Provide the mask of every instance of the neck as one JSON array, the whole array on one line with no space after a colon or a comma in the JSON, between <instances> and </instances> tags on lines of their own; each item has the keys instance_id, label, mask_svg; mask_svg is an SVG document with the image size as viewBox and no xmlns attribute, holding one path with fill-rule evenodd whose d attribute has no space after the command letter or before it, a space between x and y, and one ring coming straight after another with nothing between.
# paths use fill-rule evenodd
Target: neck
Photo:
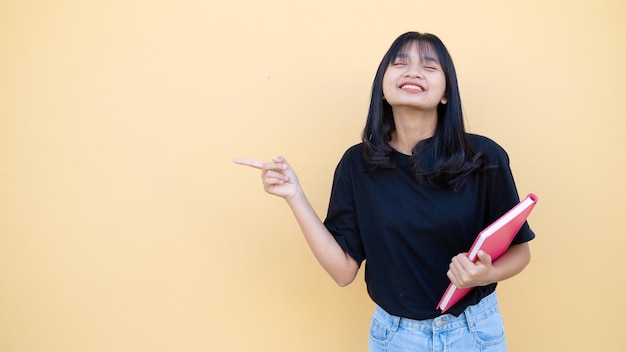
<instances>
[{"instance_id":1,"label":"neck","mask_svg":"<svg viewBox=\"0 0 626 352\"><path fill-rule=\"evenodd\" d=\"M417 143L434 135L437 124L437 115L436 111L431 112L415 111L409 111L401 109L394 109L393 111L396 130L392 134L390 145L398 151L404 154L411 155L414 147Z\"/></svg>"}]
</instances>

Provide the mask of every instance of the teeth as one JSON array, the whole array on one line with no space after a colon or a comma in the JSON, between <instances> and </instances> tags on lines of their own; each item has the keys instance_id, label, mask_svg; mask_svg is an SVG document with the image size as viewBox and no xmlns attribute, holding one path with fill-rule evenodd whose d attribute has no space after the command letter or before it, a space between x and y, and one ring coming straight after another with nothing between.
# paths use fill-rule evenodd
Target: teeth
<instances>
[{"instance_id":1,"label":"teeth","mask_svg":"<svg viewBox=\"0 0 626 352\"><path fill-rule=\"evenodd\" d=\"M419 86L410 84L405 84L407 85L404 85L400 88L414 89L418 90L423 91L423 88Z\"/></svg>"}]
</instances>

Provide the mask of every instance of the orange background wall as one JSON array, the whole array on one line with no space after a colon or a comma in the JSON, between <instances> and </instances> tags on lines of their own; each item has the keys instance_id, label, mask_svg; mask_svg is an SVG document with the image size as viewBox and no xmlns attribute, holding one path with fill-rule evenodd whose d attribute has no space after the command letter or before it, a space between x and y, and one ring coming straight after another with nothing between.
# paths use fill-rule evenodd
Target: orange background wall
<instances>
[{"instance_id":1,"label":"orange background wall","mask_svg":"<svg viewBox=\"0 0 626 352\"><path fill-rule=\"evenodd\" d=\"M333 170L345 148L357 142L365 119L371 82L378 62L394 38L409 29L435 33L445 41L456 62L470 132L491 136L508 150L521 195L535 191L541 200L529 221L536 232L531 265L520 275L498 286L511 351L626 351L626 276L623 269L626 188L624 83L626 79L626 8L623 1L359 1L196 1L192 0L62 1L3 0L0 4L0 348L1 352L206 351L365 351L371 307L361 276L348 288L338 288L315 262L283 201L263 194L258 173L230 163L234 157L268 158L283 153L294 166L316 210L324 217Z\"/></svg>"}]
</instances>

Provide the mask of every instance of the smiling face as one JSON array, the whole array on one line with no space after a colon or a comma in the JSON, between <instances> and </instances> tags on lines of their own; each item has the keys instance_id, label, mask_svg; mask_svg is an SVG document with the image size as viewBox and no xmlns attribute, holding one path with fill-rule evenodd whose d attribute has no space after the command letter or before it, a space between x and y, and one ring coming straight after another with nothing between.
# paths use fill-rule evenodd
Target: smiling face
<instances>
[{"instance_id":1,"label":"smiling face","mask_svg":"<svg viewBox=\"0 0 626 352\"><path fill-rule=\"evenodd\" d=\"M445 104L447 100L445 96L446 86L446 78L439 59L430 45L419 45L416 41L408 44L391 61L385 72L382 81L383 94L387 102L391 105L393 109L406 108L436 113L439 103Z\"/></svg>"}]
</instances>

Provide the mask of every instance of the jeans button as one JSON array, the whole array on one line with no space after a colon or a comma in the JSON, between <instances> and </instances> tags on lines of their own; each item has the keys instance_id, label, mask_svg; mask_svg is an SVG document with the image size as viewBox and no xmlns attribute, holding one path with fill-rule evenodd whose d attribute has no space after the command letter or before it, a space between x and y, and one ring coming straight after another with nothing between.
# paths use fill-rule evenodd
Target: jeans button
<instances>
[{"instance_id":1,"label":"jeans button","mask_svg":"<svg viewBox=\"0 0 626 352\"><path fill-rule=\"evenodd\" d=\"M440 320L441 321L437 321L435 324L435 327L439 328L448 323L448 322Z\"/></svg>"}]
</instances>

